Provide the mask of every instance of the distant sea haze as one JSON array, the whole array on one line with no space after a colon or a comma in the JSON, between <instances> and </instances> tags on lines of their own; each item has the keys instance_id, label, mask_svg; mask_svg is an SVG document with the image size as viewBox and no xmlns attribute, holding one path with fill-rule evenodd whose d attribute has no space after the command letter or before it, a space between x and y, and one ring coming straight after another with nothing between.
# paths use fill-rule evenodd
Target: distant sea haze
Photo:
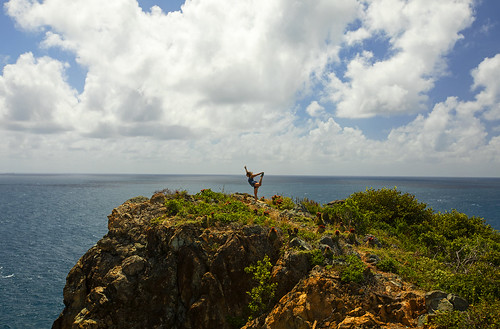
<instances>
[{"instance_id":1,"label":"distant sea haze","mask_svg":"<svg viewBox=\"0 0 500 329\"><path fill-rule=\"evenodd\" d=\"M150 197L154 192L167 188L171 190L186 190L190 193L196 193L203 189L209 188L217 192L231 193L235 192L254 193L242 172L242 175L63 175L7 174L0 175L0 297L0 328L49 328L63 308L63 291L66 275L81 256L107 232L107 216L114 208L128 199L140 195ZM500 230L500 178L450 178L382 177L278 176L266 173L258 195L268 197L278 193L299 200L306 198L322 203L345 198L354 192L363 191L367 188L394 188L415 195L419 201L425 203L436 212L443 212L455 209L468 215L485 218L486 222L496 229Z\"/></svg>"}]
</instances>

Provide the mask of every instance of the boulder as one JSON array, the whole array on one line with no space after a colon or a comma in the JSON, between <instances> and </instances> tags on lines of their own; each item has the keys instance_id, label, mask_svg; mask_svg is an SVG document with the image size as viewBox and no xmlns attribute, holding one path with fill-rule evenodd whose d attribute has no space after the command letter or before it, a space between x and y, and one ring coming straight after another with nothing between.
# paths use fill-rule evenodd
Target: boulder
<instances>
[{"instance_id":1,"label":"boulder","mask_svg":"<svg viewBox=\"0 0 500 329\"><path fill-rule=\"evenodd\" d=\"M137 275L142 272L145 268L147 261L143 258L137 255L133 255L125 259L122 264L122 269L123 273L129 277L129 276L133 276Z\"/></svg>"},{"instance_id":2,"label":"boulder","mask_svg":"<svg viewBox=\"0 0 500 329\"><path fill-rule=\"evenodd\" d=\"M297 237L295 237L290 241L289 246L293 248L296 248L300 250L310 250L312 249L310 245L308 243L301 239Z\"/></svg>"},{"instance_id":3,"label":"boulder","mask_svg":"<svg viewBox=\"0 0 500 329\"><path fill-rule=\"evenodd\" d=\"M448 295L446 292L438 290L434 290L436 291L431 291L426 293L424 297L425 297L425 302L427 310L430 313L434 313L438 308L439 304L442 299L446 299Z\"/></svg>"},{"instance_id":4,"label":"boulder","mask_svg":"<svg viewBox=\"0 0 500 329\"><path fill-rule=\"evenodd\" d=\"M431 291L425 294L425 300L427 311L432 314L438 311L443 311L443 312L456 310L461 311L466 311L469 305L465 299L453 294L449 294L443 291L435 290L436 291Z\"/></svg>"},{"instance_id":5,"label":"boulder","mask_svg":"<svg viewBox=\"0 0 500 329\"><path fill-rule=\"evenodd\" d=\"M450 301L453 306L454 310L463 311L467 310L469 305L469 303L464 299L456 295L452 294L448 294L447 299Z\"/></svg>"}]
</instances>

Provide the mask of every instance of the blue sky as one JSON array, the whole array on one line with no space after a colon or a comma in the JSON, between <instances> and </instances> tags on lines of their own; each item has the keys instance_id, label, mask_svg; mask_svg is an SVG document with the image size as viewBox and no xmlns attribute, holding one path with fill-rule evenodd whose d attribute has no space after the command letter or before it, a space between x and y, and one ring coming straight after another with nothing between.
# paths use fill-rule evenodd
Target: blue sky
<instances>
[{"instance_id":1,"label":"blue sky","mask_svg":"<svg viewBox=\"0 0 500 329\"><path fill-rule=\"evenodd\" d=\"M259 0L237 3L221 0L195 0L191 1L77 0L11 0L2 2L0 28L0 172L185 173L240 174L244 165L273 174L411 176L500 176L500 5L497 0L384 0L308 1Z\"/></svg>"}]
</instances>

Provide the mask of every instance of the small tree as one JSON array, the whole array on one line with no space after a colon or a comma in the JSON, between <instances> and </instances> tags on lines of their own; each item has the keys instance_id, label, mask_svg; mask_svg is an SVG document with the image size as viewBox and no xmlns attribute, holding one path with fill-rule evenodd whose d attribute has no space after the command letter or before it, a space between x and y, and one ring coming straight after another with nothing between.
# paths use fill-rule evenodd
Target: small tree
<instances>
[{"instance_id":1,"label":"small tree","mask_svg":"<svg viewBox=\"0 0 500 329\"><path fill-rule=\"evenodd\" d=\"M253 316L258 316L268 310L275 295L277 283L270 283L272 265L267 254L264 258L256 263L249 266L244 269L246 273L250 273L253 275L253 279L258 285L246 293L252 298L248 306L251 312L250 319Z\"/></svg>"}]
</instances>

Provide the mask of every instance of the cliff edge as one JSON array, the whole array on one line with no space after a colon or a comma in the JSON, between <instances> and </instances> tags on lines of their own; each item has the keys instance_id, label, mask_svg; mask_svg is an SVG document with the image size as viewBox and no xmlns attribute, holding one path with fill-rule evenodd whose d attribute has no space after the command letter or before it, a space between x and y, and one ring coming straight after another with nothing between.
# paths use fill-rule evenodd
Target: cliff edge
<instances>
[{"instance_id":1,"label":"cliff edge","mask_svg":"<svg viewBox=\"0 0 500 329\"><path fill-rule=\"evenodd\" d=\"M194 196L181 192L159 192L149 199L143 197L130 200L113 210L108 217L108 233L79 260L69 273L63 293L65 308L52 326L53 329L74 328L169 328L186 329L215 328L219 329L246 328L291 329L314 328L399 328L416 327L425 315L441 305L431 306L433 296L451 305L451 309L459 307L458 297L441 292L427 293L404 281L396 274L380 271L374 265L378 257L362 249L365 245L375 246L378 241L374 236L360 236L353 232L325 231L324 218L316 217L299 206L289 210L271 206L270 201L253 203L251 195L244 194L224 195L205 190ZM265 268L264 259L270 266L267 276L264 270L259 283L257 272ZM350 267L353 260L359 259L358 273ZM259 286L265 290L251 290Z\"/></svg>"}]
</instances>

